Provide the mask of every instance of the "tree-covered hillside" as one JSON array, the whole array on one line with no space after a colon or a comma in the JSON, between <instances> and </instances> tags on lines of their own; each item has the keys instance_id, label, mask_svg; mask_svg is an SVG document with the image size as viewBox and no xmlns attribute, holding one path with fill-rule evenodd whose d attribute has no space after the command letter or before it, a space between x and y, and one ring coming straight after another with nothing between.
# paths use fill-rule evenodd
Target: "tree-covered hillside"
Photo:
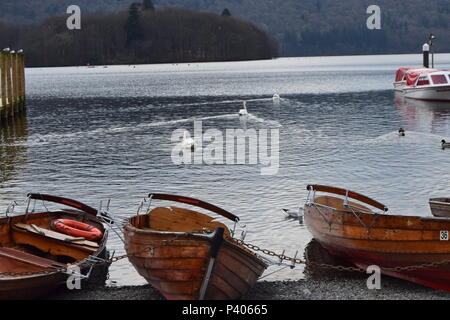
<instances>
[{"instance_id":1,"label":"tree-covered hillside","mask_svg":"<svg viewBox=\"0 0 450 320\"><path fill-rule=\"evenodd\" d=\"M278 41L281 55L324 55L374 53L407 53L420 51L421 44L426 40L429 32L436 33L435 50L442 52L450 52L450 0L412 0L404 1L382 0L312 0L153 0L156 7L172 6L196 10L213 12L219 14L227 7L233 16L254 23L266 31ZM0 19L6 19L10 21L25 22L36 21L48 16L65 13L65 8L74 1L60 0L0 0ZM94 12L98 10L114 11L125 8L134 0L76 0L84 12ZM366 21L369 16L366 12L367 7L373 4L380 5L382 16L382 30L367 30Z\"/></svg>"},{"instance_id":2,"label":"tree-covered hillside","mask_svg":"<svg viewBox=\"0 0 450 320\"><path fill-rule=\"evenodd\" d=\"M206 12L197 12L190 10L174 8L153 8L150 1L144 0L144 4L149 3L149 9L140 3L133 3L128 10L115 13L106 13L84 14L80 30L69 30L66 25L66 16L49 18L39 24L21 25L0 22L0 44L6 47L23 48L27 54L27 66L60 66L92 64L96 65L115 64L162 63L224 61L272 59L277 53L276 45L265 32L251 24L235 18Z\"/></svg>"}]
</instances>

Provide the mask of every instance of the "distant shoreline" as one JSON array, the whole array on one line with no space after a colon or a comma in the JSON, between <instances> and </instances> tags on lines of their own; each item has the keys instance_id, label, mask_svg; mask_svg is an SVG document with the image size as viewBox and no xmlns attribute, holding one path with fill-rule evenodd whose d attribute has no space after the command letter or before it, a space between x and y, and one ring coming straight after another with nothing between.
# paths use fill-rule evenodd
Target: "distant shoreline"
<instances>
[{"instance_id":1,"label":"distant shoreline","mask_svg":"<svg viewBox=\"0 0 450 320\"><path fill-rule=\"evenodd\" d=\"M223 61L214 61L182 62L172 62L152 63L122 64L93 65L89 66L85 65L76 65L56 66L58 67L50 66L37 66L25 67L28 69L53 68L85 68L100 69L105 67L117 67L152 66L175 65L195 65L200 64L204 65L206 64L229 63L261 62L275 61L278 60L301 59L341 58L364 57L382 57L388 56L397 57L402 56L409 57L416 56L421 59L422 53L402 53L400 54L366 54L344 55L322 56L311 56L283 57L279 57L268 59L245 60ZM439 65L439 59L438 59L440 55L450 55L450 51L449 53L435 53L435 63ZM418 59L418 64L420 64L422 60ZM450 64L449 67L450 70Z\"/></svg>"}]
</instances>

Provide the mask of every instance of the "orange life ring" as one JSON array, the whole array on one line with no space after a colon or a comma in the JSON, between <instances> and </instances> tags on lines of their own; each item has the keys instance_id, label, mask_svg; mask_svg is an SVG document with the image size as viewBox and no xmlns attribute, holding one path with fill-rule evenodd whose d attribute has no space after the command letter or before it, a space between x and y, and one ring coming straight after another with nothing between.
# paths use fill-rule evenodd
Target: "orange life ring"
<instances>
[{"instance_id":1,"label":"orange life ring","mask_svg":"<svg viewBox=\"0 0 450 320\"><path fill-rule=\"evenodd\" d=\"M82 237L88 240L94 241L99 240L103 237L103 233L99 229L85 223L78 221L66 219L58 219L52 221L51 224L52 229L71 236L76 237Z\"/></svg>"}]
</instances>

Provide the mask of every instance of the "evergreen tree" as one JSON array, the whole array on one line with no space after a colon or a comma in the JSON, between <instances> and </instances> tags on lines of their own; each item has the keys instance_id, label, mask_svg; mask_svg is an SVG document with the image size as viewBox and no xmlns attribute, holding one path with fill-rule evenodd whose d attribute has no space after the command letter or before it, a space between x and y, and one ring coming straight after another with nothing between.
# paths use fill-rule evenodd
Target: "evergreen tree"
<instances>
[{"instance_id":1,"label":"evergreen tree","mask_svg":"<svg viewBox=\"0 0 450 320\"><path fill-rule=\"evenodd\" d=\"M152 0L143 0L143 9L146 10L154 10L154 6Z\"/></svg>"},{"instance_id":2,"label":"evergreen tree","mask_svg":"<svg viewBox=\"0 0 450 320\"><path fill-rule=\"evenodd\" d=\"M225 8L222 13L221 16L225 17L229 17L231 16L231 12L226 8Z\"/></svg>"},{"instance_id":3,"label":"evergreen tree","mask_svg":"<svg viewBox=\"0 0 450 320\"><path fill-rule=\"evenodd\" d=\"M144 39L144 34L143 29L140 18L140 4L136 3L132 3L129 8L129 15L125 25L125 29L127 37L127 46L130 46L133 42Z\"/></svg>"}]
</instances>

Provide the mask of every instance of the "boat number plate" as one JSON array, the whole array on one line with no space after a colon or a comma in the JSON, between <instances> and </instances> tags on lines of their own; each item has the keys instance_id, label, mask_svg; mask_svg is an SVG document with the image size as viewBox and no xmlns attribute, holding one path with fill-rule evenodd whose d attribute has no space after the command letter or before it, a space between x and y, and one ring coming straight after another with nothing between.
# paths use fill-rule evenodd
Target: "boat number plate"
<instances>
[{"instance_id":1,"label":"boat number plate","mask_svg":"<svg viewBox=\"0 0 450 320\"><path fill-rule=\"evenodd\" d=\"M447 231L440 231L440 241L448 241L449 239L449 232Z\"/></svg>"}]
</instances>

